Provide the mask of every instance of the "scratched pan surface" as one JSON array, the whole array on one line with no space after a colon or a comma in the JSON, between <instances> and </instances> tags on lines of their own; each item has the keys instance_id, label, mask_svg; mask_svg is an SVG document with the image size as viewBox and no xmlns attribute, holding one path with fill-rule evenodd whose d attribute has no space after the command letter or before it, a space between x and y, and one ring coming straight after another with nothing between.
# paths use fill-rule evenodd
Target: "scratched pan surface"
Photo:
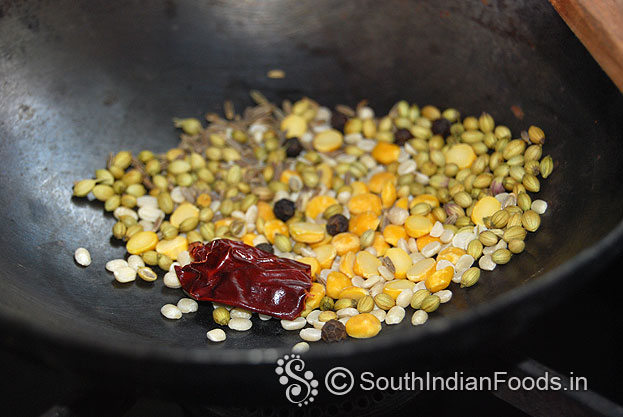
<instances>
[{"instance_id":1,"label":"scratched pan surface","mask_svg":"<svg viewBox=\"0 0 623 417\"><path fill-rule=\"evenodd\" d=\"M526 252L494 272L484 274L480 284L468 291L457 290L451 303L442 306L426 326L414 328L407 317L402 325L385 328L379 337L332 346L314 345L307 358L314 363L362 363L372 357L384 365L408 359L412 364L435 363L434 357L463 354L522 331L524 324L546 312L556 301L593 276L600 265L620 252L623 206L622 179L623 103L621 95L545 1L460 1L390 2L268 1L198 3L193 1L115 2L60 1L0 2L0 316L2 344L66 366L145 375L203 370L193 376L224 375L252 364L267 367L299 340L296 332L284 332L277 321L259 322L247 333L228 332L228 341L218 346L206 342L205 331L213 327L209 304L176 322L166 321L158 312L163 304L177 301L182 292L165 288L161 281L118 286L104 269L105 261L124 255L124 249L110 239L113 218L103 214L102 204L71 199L72 181L92 176L94 169L103 166L109 152L123 149L164 151L178 142L170 119L175 116L201 117L231 98L239 110L250 103L247 90L259 89L272 99L294 99L307 95L329 105L354 104L366 97L377 110L386 111L396 99L456 107L464 114L480 114L484 109L517 133L535 123L548 133L545 153L552 153L557 167L539 195L551 204L539 233L528 237ZM90 249L94 263L86 270L75 265L71 254L79 245ZM272 67L284 69L288 78L272 81L264 76ZM519 120L510 107L521 108L526 118Z\"/></svg>"}]
</instances>

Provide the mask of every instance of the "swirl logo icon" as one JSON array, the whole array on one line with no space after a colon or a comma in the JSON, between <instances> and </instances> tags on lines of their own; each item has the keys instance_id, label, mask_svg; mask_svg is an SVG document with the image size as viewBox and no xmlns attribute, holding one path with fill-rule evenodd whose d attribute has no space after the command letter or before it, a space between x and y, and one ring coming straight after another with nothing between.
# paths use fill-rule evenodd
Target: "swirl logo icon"
<instances>
[{"instance_id":1,"label":"swirl logo icon","mask_svg":"<svg viewBox=\"0 0 623 417\"><path fill-rule=\"evenodd\" d=\"M338 395L344 395L350 392L354 385L354 377L351 371L344 367L335 367L329 370L325 376L325 385L327 389L331 394Z\"/></svg>"},{"instance_id":2,"label":"swirl logo icon","mask_svg":"<svg viewBox=\"0 0 623 417\"><path fill-rule=\"evenodd\" d=\"M287 386L286 391L286 397L291 403L296 404L300 407L310 404L318 394L318 380L314 379L314 373L310 370L304 371L305 364L299 355L294 354L290 355L285 355L281 358L277 360L277 366L275 369L276 374L279 375L279 384Z\"/></svg>"}]
</instances>

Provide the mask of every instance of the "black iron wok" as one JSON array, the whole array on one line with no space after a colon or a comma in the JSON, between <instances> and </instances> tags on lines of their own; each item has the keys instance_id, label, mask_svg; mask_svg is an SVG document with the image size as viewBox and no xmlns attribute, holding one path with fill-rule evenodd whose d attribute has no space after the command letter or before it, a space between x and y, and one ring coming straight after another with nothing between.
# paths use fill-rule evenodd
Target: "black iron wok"
<instances>
[{"instance_id":1,"label":"black iron wok","mask_svg":"<svg viewBox=\"0 0 623 417\"><path fill-rule=\"evenodd\" d=\"M111 151L151 149L162 152L178 143L171 117L202 117L206 112L220 111L223 100L232 99L238 110L251 103L247 91L257 88L272 100L296 99L306 95L328 105L355 104L366 97L377 111L386 111L398 99L459 109L465 115L487 111L517 134L535 123L547 132L546 151L557 161L553 175L544 182L540 196L551 204L538 233L527 237L527 251L481 279L481 283L468 291L457 290L451 303L442 306L426 326L415 328L406 320L370 340L314 345L306 357L310 368L339 363L392 367L441 363L521 332L525 325L555 306L558 301L590 279L607 290L609 277L596 276L601 266L622 252L623 97L545 0L465 2L461 0L362 2L300 1L199 2L182 0L94 2L90 1L0 1L0 341L5 348L23 351L57 365L148 379L163 375L182 376L203 386L220 377L244 386L250 371L257 380L278 387L272 368L275 360L299 340L296 332L284 332L277 321L255 322L252 332L233 334L221 345L209 344L204 334L212 325L210 305L176 323L163 319L158 311L164 303L177 301L182 292L164 288L161 281L118 286L104 269L105 261L124 255L125 249L110 239L113 217L103 215L102 204L71 199L72 181L92 176ZM79 245L90 249L94 263L86 270L75 265L71 254ZM288 76L282 80L266 79L267 70L280 67ZM515 117L519 108L526 117Z\"/></svg>"}]
</instances>

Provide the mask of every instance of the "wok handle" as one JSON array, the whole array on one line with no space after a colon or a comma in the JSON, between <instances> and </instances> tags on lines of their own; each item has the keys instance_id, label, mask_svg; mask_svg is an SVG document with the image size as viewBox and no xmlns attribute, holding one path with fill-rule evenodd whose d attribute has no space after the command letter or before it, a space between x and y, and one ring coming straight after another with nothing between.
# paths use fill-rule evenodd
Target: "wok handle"
<instances>
[{"instance_id":1,"label":"wok handle","mask_svg":"<svg viewBox=\"0 0 623 417\"><path fill-rule=\"evenodd\" d=\"M623 0L549 0L559 14L617 86L619 90L623 92Z\"/></svg>"}]
</instances>

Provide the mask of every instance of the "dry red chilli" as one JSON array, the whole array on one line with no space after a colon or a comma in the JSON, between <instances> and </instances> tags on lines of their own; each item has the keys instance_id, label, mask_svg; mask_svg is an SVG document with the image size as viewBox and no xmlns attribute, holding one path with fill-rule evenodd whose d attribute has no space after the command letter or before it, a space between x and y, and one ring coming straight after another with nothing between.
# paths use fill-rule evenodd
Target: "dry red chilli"
<instances>
[{"instance_id":1,"label":"dry red chilli","mask_svg":"<svg viewBox=\"0 0 623 417\"><path fill-rule=\"evenodd\" d=\"M309 265L292 260L278 257L246 244L226 239L219 239L206 244L196 244L189 250L193 261L182 268L176 265L175 269L183 289L196 300L216 302L245 309L283 319L292 320L299 316L305 305L305 299L311 286L311 270Z\"/></svg>"}]
</instances>

